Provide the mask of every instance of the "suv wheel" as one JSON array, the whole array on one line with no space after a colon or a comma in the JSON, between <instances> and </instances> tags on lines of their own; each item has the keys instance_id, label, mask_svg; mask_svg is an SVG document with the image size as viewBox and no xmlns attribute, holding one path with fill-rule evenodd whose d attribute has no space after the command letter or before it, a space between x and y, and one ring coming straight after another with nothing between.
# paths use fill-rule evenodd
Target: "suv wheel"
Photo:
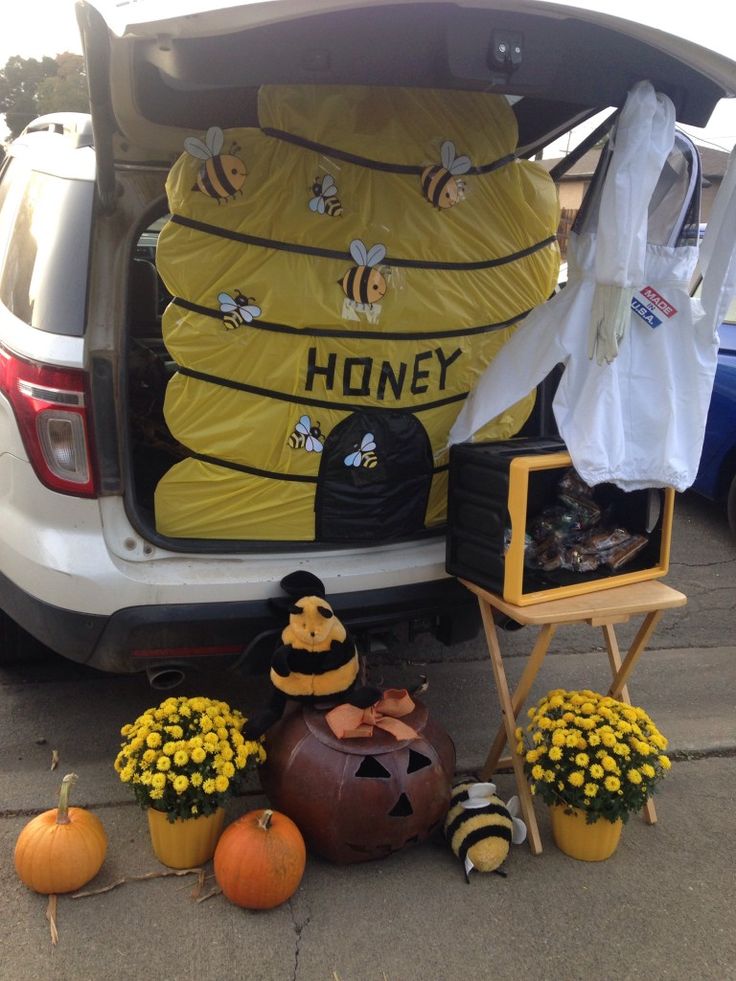
<instances>
[{"instance_id":1,"label":"suv wheel","mask_svg":"<svg viewBox=\"0 0 736 981\"><path fill-rule=\"evenodd\" d=\"M736 474L731 481L727 496L727 516L729 525L732 535L736 536Z\"/></svg>"}]
</instances>

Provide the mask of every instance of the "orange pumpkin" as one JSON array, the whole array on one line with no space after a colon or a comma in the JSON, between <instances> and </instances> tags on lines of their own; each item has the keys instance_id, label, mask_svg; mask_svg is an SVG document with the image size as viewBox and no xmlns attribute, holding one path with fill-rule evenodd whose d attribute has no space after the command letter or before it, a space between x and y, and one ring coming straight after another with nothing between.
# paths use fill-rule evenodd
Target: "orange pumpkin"
<instances>
[{"instance_id":1,"label":"orange pumpkin","mask_svg":"<svg viewBox=\"0 0 736 981\"><path fill-rule=\"evenodd\" d=\"M250 909L271 909L288 900L298 888L304 872L306 860L306 847L300 831L293 821L281 813L263 809L247 813L228 827L219 839L214 856L214 870L217 882L225 896L236 905Z\"/></svg>"},{"instance_id":2,"label":"orange pumpkin","mask_svg":"<svg viewBox=\"0 0 736 981\"><path fill-rule=\"evenodd\" d=\"M17 841L14 855L16 871L24 884L38 893L51 894L71 892L82 887L96 875L103 864L107 847L107 837L99 818L85 809L69 806L69 794L77 774L67 774L63 779L59 797L59 806L34 817L22 830Z\"/></svg>"}]
</instances>

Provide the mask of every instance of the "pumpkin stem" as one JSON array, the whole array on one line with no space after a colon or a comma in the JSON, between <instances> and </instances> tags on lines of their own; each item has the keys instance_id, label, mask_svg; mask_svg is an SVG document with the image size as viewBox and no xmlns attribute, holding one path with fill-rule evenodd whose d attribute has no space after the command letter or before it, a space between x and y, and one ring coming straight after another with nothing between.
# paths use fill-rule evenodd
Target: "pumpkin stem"
<instances>
[{"instance_id":1,"label":"pumpkin stem","mask_svg":"<svg viewBox=\"0 0 736 981\"><path fill-rule=\"evenodd\" d=\"M259 819L258 822L259 827L263 829L264 831L270 828L273 815L273 811L267 808L263 813Z\"/></svg>"},{"instance_id":2,"label":"pumpkin stem","mask_svg":"<svg viewBox=\"0 0 736 981\"><path fill-rule=\"evenodd\" d=\"M56 821L57 824L66 824L71 822L68 814L70 790L79 777L73 773L69 773L63 778L60 790Z\"/></svg>"}]
</instances>

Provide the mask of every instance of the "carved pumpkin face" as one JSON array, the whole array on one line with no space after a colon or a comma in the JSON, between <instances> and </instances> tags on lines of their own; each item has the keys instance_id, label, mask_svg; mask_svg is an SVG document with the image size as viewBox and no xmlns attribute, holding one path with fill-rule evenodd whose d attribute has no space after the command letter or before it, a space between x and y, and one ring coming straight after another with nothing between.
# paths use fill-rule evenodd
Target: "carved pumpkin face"
<instances>
[{"instance_id":1,"label":"carved pumpkin face","mask_svg":"<svg viewBox=\"0 0 736 981\"><path fill-rule=\"evenodd\" d=\"M261 767L261 784L272 805L290 816L299 827L312 851L334 862L346 864L380 858L428 838L443 819L448 807L455 762L455 747L446 732L428 716L426 708L417 702L414 711L402 720L419 732L418 739L398 741L379 729L369 738L336 739L325 723L323 713L307 707L288 716L269 732L266 763Z\"/></svg>"}]
</instances>

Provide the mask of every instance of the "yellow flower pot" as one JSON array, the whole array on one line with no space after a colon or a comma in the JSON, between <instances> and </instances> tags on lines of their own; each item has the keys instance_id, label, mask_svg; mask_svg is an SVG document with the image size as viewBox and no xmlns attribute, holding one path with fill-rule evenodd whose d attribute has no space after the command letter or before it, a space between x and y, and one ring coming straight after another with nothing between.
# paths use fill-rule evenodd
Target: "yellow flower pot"
<instances>
[{"instance_id":1,"label":"yellow flower pot","mask_svg":"<svg viewBox=\"0 0 736 981\"><path fill-rule=\"evenodd\" d=\"M553 838L558 848L570 857L585 861L602 861L609 858L615 851L618 845L623 825L622 819L612 822L602 818L591 824L586 823L586 812L560 804L549 806Z\"/></svg>"},{"instance_id":2,"label":"yellow flower pot","mask_svg":"<svg viewBox=\"0 0 736 981\"><path fill-rule=\"evenodd\" d=\"M200 866L212 858L223 827L225 812L222 807L210 815L187 819L177 818L173 823L168 821L166 812L147 808L149 829L153 851L160 862L172 868L180 869Z\"/></svg>"}]
</instances>

